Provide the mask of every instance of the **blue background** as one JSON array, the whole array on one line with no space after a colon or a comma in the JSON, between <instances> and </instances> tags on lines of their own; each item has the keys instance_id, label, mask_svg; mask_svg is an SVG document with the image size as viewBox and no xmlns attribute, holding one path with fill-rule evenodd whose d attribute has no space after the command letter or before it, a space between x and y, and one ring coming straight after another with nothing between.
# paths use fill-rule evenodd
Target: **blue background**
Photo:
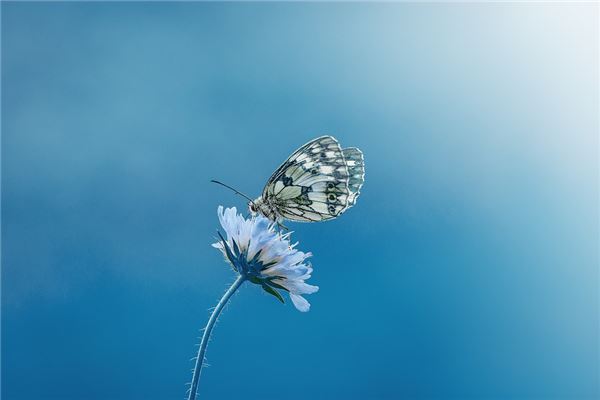
<instances>
[{"instance_id":1,"label":"blue background","mask_svg":"<svg viewBox=\"0 0 600 400\"><path fill-rule=\"evenodd\" d=\"M299 145L324 133L335 135L344 146L358 146L365 152L367 177L358 205L336 221L319 224L291 224L300 249L314 252L312 282L322 289L309 297L313 309L305 315L246 284L233 299L216 328L200 384L200 399L589 399L599 397L598 172L598 4L504 4L60 3L2 3L2 399L183 399L201 327L234 275L217 251L209 246L218 227L216 205L246 207L242 199L208 181L219 178L256 197L273 169Z\"/></svg>"}]
</instances>

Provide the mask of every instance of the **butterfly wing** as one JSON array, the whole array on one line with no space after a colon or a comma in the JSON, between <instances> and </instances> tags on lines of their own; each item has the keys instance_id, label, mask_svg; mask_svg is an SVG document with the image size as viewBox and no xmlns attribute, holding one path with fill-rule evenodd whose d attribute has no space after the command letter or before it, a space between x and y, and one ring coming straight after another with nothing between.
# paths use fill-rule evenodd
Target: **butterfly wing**
<instances>
[{"instance_id":1,"label":"butterfly wing","mask_svg":"<svg viewBox=\"0 0 600 400\"><path fill-rule=\"evenodd\" d=\"M360 194L360 190L364 182L365 171L364 168L364 159L362 151L354 147L342 149L342 151L348 170L349 177L348 184L349 191L350 193L348 199L348 208L354 205L357 199Z\"/></svg>"},{"instance_id":2,"label":"butterfly wing","mask_svg":"<svg viewBox=\"0 0 600 400\"><path fill-rule=\"evenodd\" d=\"M298 149L276 170L267 183L263 192L263 201L275 208L278 214L287 219L295 221L313 222L329 220L338 216L354 203L362 182L355 181L350 187L350 171L341 148L336 139L330 136L324 136L313 140ZM357 167L352 170L354 174L364 176L364 170L361 150L355 149L360 155L360 159L354 151L351 155L353 167L360 163L363 173Z\"/></svg>"}]
</instances>

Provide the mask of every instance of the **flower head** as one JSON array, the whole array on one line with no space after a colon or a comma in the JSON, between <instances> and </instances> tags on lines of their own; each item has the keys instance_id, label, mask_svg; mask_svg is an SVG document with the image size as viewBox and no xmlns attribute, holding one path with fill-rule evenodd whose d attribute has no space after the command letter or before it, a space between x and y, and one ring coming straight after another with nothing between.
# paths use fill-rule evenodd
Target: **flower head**
<instances>
[{"instance_id":1,"label":"flower head","mask_svg":"<svg viewBox=\"0 0 600 400\"><path fill-rule=\"evenodd\" d=\"M304 261L312 254L302 252L294 248L298 243L292 245L289 239L291 233L282 235L276 231L271 221L261 215L257 215L247 219L238 214L235 207L224 209L219 205L218 216L221 224L226 233L226 239L219 233L221 240L212 246L218 248L230 263L235 271L253 283L261 285L265 291L284 302L279 290L287 291L295 307L299 310L305 312L309 310L311 304L301 296L318 291L318 287L304 283L312 274L312 267Z\"/></svg>"}]
</instances>

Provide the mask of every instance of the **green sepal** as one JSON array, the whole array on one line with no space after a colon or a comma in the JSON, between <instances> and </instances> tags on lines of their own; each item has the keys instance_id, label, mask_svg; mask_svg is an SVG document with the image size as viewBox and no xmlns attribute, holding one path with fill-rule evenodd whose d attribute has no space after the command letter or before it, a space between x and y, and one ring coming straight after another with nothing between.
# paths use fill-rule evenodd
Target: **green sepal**
<instances>
[{"instance_id":1,"label":"green sepal","mask_svg":"<svg viewBox=\"0 0 600 400\"><path fill-rule=\"evenodd\" d=\"M273 277L265 280L265 283L275 288L283 290L287 292L289 292L289 290L283 286L276 283L272 282L273 279L282 279L279 277Z\"/></svg>"},{"instance_id":2,"label":"green sepal","mask_svg":"<svg viewBox=\"0 0 600 400\"><path fill-rule=\"evenodd\" d=\"M233 249L235 253L233 254L239 255L241 254L240 250L235 240L235 239L232 238L233 248Z\"/></svg>"},{"instance_id":3,"label":"green sepal","mask_svg":"<svg viewBox=\"0 0 600 400\"><path fill-rule=\"evenodd\" d=\"M265 284L263 284L262 287L266 292L276 297L281 303L285 303L283 298L280 293L275 290L271 287Z\"/></svg>"},{"instance_id":4,"label":"green sepal","mask_svg":"<svg viewBox=\"0 0 600 400\"><path fill-rule=\"evenodd\" d=\"M227 242L223 237L219 231L217 231L218 234L222 241L226 254L226 255L230 262L234 267L237 270L235 262L236 257L233 254Z\"/></svg>"},{"instance_id":5,"label":"green sepal","mask_svg":"<svg viewBox=\"0 0 600 400\"><path fill-rule=\"evenodd\" d=\"M259 249L253 258L250 262L250 264L257 263L259 260L260 256L262 252L262 249Z\"/></svg>"},{"instance_id":6,"label":"green sepal","mask_svg":"<svg viewBox=\"0 0 600 400\"><path fill-rule=\"evenodd\" d=\"M255 276L251 276L251 274L248 278L248 280L252 283L256 284L263 285L263 281L257 277Z\"/></svg>"},{"instance_id":7,"label":"green sepal","mask_svg":"<svg viewBox=\"0 0 600 400\"><path fill-rule=\"evenodd\" d=\"M269 267L274 265L278 263L278 261L273 261L262 265L262 270L267 269Z\"/></svg>"}]
</instances>

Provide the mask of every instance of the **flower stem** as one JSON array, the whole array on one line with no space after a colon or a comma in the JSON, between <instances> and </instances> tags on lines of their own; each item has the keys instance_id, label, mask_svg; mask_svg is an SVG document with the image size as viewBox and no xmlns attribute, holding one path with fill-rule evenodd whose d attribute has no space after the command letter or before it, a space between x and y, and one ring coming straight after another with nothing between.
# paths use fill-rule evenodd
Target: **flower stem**
<instances>
[{"instance_id":1,"label":"flower stem","mask_svg":"<svg viewBox=\"0 0 600 400\"><path fill-rule=\"evenodd\" d=\"M207 325L204 331L201 341L196 360L188 400L195 400L201 371L203 365L206 348L213 328L218 318L224 307L232 296L245 280L244 276L240 275L223 296L213 311L210 317Z\"/></svg>"}]
</instances>

